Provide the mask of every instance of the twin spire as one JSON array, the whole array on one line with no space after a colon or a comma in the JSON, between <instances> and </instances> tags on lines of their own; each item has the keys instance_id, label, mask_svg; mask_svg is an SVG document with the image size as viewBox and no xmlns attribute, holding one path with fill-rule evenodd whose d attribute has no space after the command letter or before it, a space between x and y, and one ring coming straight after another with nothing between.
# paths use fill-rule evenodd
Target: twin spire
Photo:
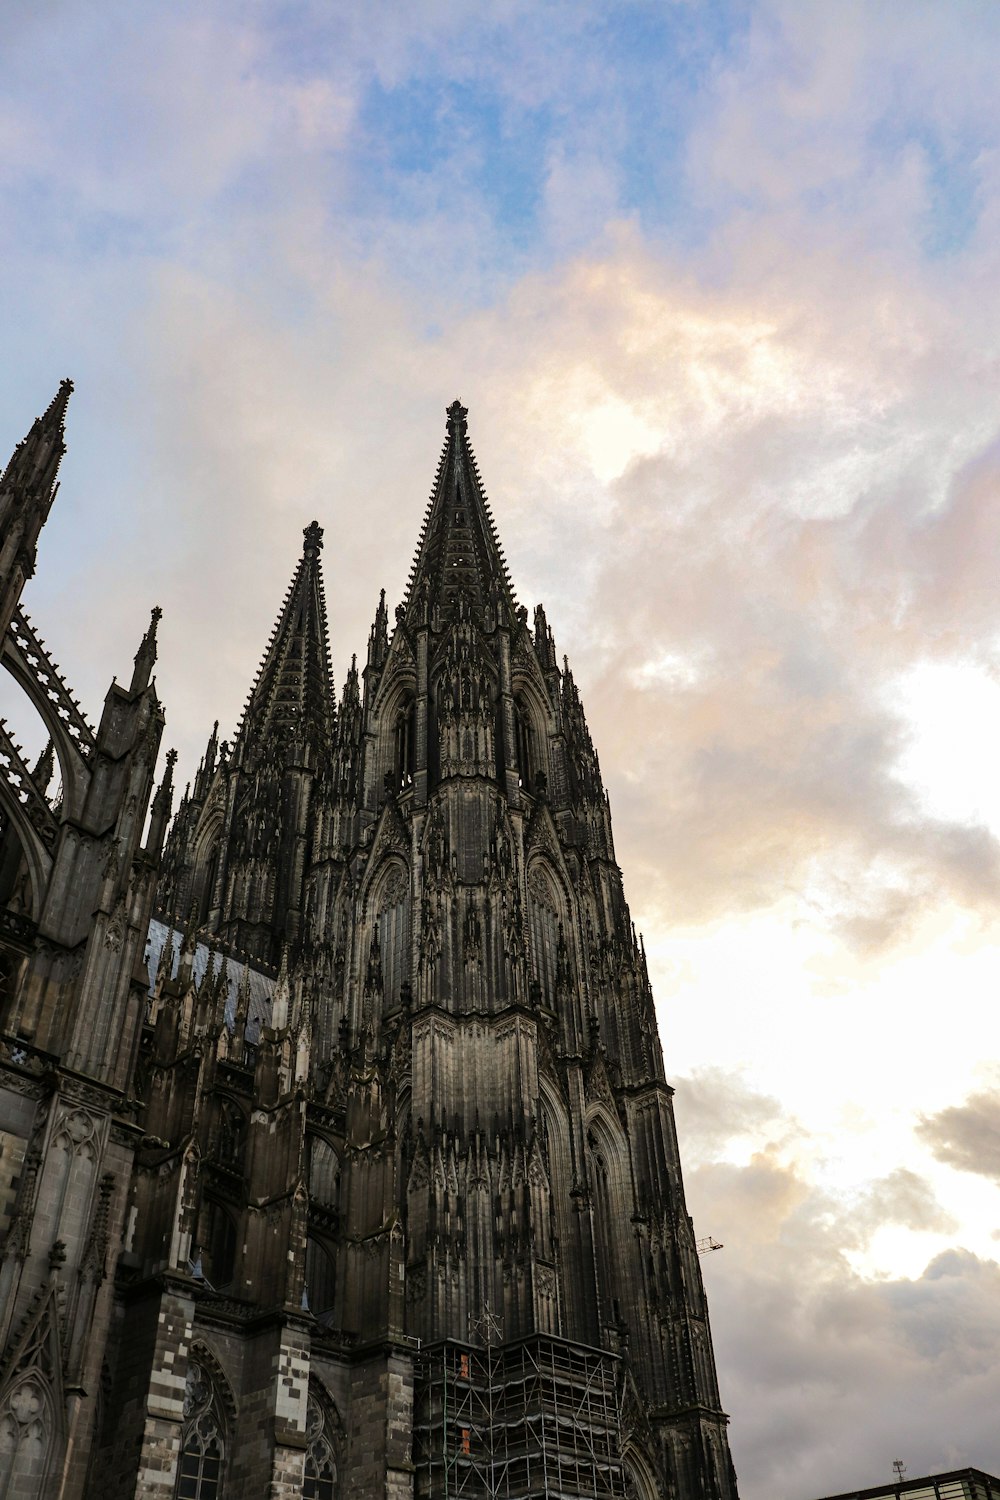
<instances>
[{"instance_id":1,"label":"twin spire","mask_svg":"<svg viewBox=\"0 0 1000 1500\"><path fill-rule=\"evenodd\" d=\"M437 606L446 614L489 606L513 619L517 608L507 568L467 432L467 409L457 400L447 408L447 433L401 611L409 621ZM250 755L277 731L279 739L304 732L318 744L332 743L336 716L320 555L324 531L315 520L304 531L303 551L269 641L246 706L236 742L236 757ZM388 619L383 592L369 648L369 664L381 665L388 647Z\"/></svg>"}]
</instances>

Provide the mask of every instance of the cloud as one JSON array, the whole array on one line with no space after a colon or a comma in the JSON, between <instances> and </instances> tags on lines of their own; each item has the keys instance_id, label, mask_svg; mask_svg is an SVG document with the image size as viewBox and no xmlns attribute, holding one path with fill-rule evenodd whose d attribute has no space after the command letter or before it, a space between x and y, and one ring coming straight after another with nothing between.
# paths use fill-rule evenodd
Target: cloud
<instances>
[{"instance_id":1,"label":"cloud","mask_svg":"<svg viewBox=\"0 0 1000 1500\"><path fill-rule=\"evenodd\" d=\"M619 860L642 923L668 954L696 931L703 959L672 1022L678 1110L696 1222L727 1246L704 1263L744 1494L812 1495L877 1480L900 1452L913 1472L969 1461L995 1468L996 1266L965 1251L942 1180L951 1165L993 1182L994 1096L983 1091L928 1116L921 1139L945 1167L909 1151L848 1167L816 1114L837 1114L844 1146L898 1127L885 1057L927 1055L949 984L958 996L932 1063L940 1100L963 1098L981 1033L968 995L996 992L984 955L1000 888L996 828L934 812L904 770L912 726L899 691L925 663L1000 674L997 246L1000 242L1000 132L994 103L1000 23L979 4L891 6L761 0L748 7L546 6L429 0L413 8L302 4L279 9L179 4L160 14L112 5L96 23L67 7L20 7L1 65L5 357L0 402L10 448L66 372L77 377L61 490L26 603L94 718L113 671L124 677L154 601L164 605L158 683L187 775L216 716L232 731L309 521L321 520L336 676L364 644L379 588L400 596L441 442L444 404L461 395L520 598L542 600L581 687L612 801ZM910 1247L955 1242L919 1276L867 1278L858 1270L894 1235ZM742 1076L716 1065L725 1044L748 1064ZM947 918L960 938L930 949Z\"/></svg>"},{"instance_id":2,"label":"cloud","mask_svg":"<svg viewBox=\"0 0 1000 1500\"><path fill-rule=\"evenodd\" d=\"M760 1139L777 1130L783 1139L795 1126L785 1115L778 1100L755 1089L740 1075L720 1067L703 1067L688 1075L675 1079L676 1107L681 1131L684 1159L687 1163L716 1160L730 1143L745 1138Z\"/></svg>"},{"instance_id":3,"label":"cloud","mask_svg":"<svg viewBox=\"0 0 1000 1500\"><path fill-rule=\"evenodd\" d=\"M873 1182L865 1188L851 1209L851 1219L861 1234L870 1234L883 1225L901 1226L914 1231L954 1232L958 1227L956 1220L943 1210L928 1182L910 1169L900 1165L883 1178Z\"/></svg>"},{"instance_id":4,"label":"cloud","mask_svg":"<svg viewBox=\"0 0 1000 1500\"><path fill-rule=\"evenodd\" d=\"M958 1249L939 1254L918 1277L866 1280L851 1269L850 1252L883 1224L905 1220L916 1231L941 1223L928 1187L909 1171L872 1185L864 1203L852 1205L817 1190L803 1172L762 1152L745 1165L705 1164L688 1173L688 1201L698 1229L722 1241L725 1249L703 1261L724 1404L734 1414L730 1437L742 1489L749 1497L777 1493L806 1497L867 1486L890 1477L889 1462L901 1454L913 1476L970 1463L993 1470L1000 1458L991 1416L996 1376L996 1341L1000 1326L1000 1266Z\"/></svg>"},{"instance_id":5,"label":"cloud","mask_svg":"<svg viewBox=\"0 0 1000 1500\"><path fill-rule=\"evenodd\" d=\"M1000 1184L1000 1094L994 1091L984 1091L970 1095L962 1105L949 1107L921 1120L919 1133L939 1160L962 1171L978 1174Z\"/></svg>"}]
</instances>

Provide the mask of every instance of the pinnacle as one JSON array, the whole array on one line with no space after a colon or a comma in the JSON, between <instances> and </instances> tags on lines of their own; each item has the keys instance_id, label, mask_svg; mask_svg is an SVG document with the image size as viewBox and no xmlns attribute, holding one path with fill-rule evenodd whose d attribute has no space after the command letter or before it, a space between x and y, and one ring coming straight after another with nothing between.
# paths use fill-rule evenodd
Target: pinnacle
<instances>
[{"instance_id":1,"label":"pinnacle","mask_svg":"<svg viewBox=\"0 0 1000 1500\"><path fill-rule=\"evenodd\" d=\"M148 686L153 666L157 658L157 627L163 611L158 605L151 609L150 623L134 658L134 668L130 691L134 693L142 691Z\"/></svg>"},{"instance_id":2,"label":"pinnacle","mask_svg":"<svg viewBox=\"0 0 1000 1500\"><path fill-rule=\"evenodd\" d=\"M54 494L57 473L65 451L65 418L69 397L73 390L72 380L64 379L44 413L34 421L25 439L18 444L0 482L0 488L20 488L49 504Z\"/></svg>"},{"instance_id":3,"label":"pinnacle","mask_svg":"<svg viewBox=\"0 0 1000 1500\"><path fill-rule=\"evenodd\" d=\"M75 388L72 379L64 378L60 383L56 394L46 411L42 420L58 421L61 425L65 418L69 397Z\"/></svg>"}]
</instances>

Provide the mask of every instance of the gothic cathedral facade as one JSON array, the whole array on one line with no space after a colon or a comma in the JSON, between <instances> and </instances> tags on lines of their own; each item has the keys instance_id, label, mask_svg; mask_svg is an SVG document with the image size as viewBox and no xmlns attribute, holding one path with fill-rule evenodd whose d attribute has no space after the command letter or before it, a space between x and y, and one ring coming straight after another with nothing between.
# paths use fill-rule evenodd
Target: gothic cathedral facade
<instances>
[{"instance_id":1,"label":"gothic cathedral facade","mask_svg":"<svg viewBox=\"0 0 1000 1500\"><path fill-rule=\"evenodd\" d=\"M391 619L381 596L362 669L353 661L338 699L331 671L318 523L312 523L233 741L211 737L196 775L173 811L173 751L153 793L164 716L153 682L159 610L138 648L128 688L114 681L93 728L20 603L57 485L70 383L66 381L0 477L0 643L3 665L45 723L50 744L33 767L0 721L0 1497L4 1500L293 1500L434 1500L447 1496L737 1500L705 1302L646 967L615 861L609 805L578 689L541 608L518 605L469 441L465 408L454 402L405 597Z\"/></svg>"}]
</instances>

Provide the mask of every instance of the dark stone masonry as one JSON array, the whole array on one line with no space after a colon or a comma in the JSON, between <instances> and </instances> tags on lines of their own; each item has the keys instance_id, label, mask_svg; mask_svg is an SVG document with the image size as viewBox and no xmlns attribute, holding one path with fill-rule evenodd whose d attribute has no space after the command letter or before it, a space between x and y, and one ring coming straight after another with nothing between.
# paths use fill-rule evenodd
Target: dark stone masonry
<instances>
[{"instance_id":1,"label":"dark stone masonry","mask_svg":"<svg viewBox=\"0 0 1000 1500\"><path fill-rule=\"evenodd\" d=\"M164 716L153 681L159 611L154 609L127 687L115 681L92 728L20 603L57 486L70 384L66 381L0 477L0 636L3 664L46 725L50 744L33 768L0 721L0 1495L5 1500L218 1500L539 1496L735 1500L736 1490L649 982L615 860L609 805L576 683L539 605L531 618L514 595L458 401L447 410L447 435L405 597L391 618L381 596L361 670L353 659L338 700L331 675L318 523L312 523L233 741L212 734L196 775L173 811L173 753L153 795Z\"/></svg>"}]
</instances>

